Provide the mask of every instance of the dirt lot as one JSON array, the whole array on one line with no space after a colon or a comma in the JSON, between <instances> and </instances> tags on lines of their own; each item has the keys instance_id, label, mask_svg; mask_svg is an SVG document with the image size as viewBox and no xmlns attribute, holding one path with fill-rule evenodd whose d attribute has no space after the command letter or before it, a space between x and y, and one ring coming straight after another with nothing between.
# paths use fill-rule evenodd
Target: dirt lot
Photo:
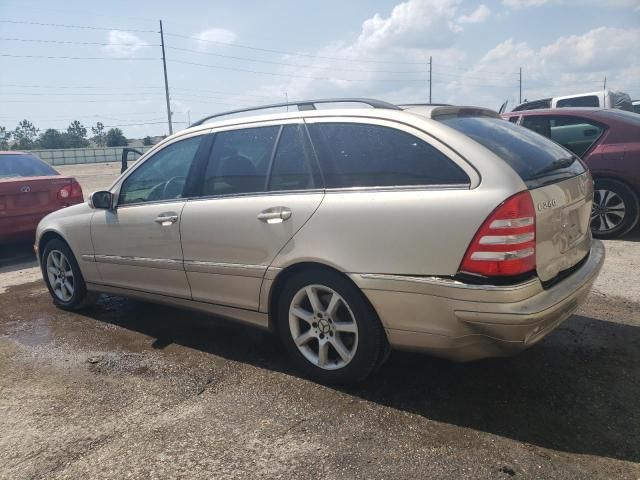
<instances>
[{"instance_id":1,"label":"dirt lot","mask_svg":"<svg viewBox=\"0 0 640 480\"><path fill-rule=\"evenodd\" d=\"M586 306L538 345L514 358L456 364L414 354L394 353L384 368L366 384L355 388L327 388L300 378L291 370L275 338L266 333L197 314L104 295L96 306L76 315L54 308L25 245L0 251L0 293L0 334L0 478L368 478L581 478L640 478L640 231L626 239L608 242L606 266ZM64 172L77 175L86 193L109 184L118 166L64 167Z\"/></svg>"}]
</instances>

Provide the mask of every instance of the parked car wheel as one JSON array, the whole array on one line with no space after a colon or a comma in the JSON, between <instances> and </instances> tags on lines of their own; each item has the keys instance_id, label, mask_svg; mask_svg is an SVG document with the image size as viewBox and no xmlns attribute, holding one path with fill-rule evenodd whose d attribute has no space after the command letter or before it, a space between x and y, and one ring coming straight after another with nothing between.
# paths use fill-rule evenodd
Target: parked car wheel
<instances>
[{"instance_id":1,"label":"parked car wheel","mask_svg":"<svg viewBox=\"0 0 640 480\"><path fill-rule=\"evenodd\" d=\"M594 200L591 218L591 228L593 235L599 238L616 238L625 234L635 227L639 220L640 210L637 195L626 185L619 181L611 179L595 179Z\"/></svg>"},{"instance_id":2,"label":"parked car wheel","mask_svg":"<svg viewBox=\"0 0 640 480\"><path fill-rule=\"evenodd\" d=\"M80 309L93 301L95 297L87 292L85 282L74 255L66 243L59 239L52 239L45 245L42 257L42 269L45 282L55 304L65 309L74 310Z\"/></svg>"},{"instance_id":3,"label":"parked car wheel","mask_svg":"<svg viewBox=\"0 0 640 480\"><path fill-rule=\"evenodd\" d=\"M336 273L328 271L299 272L288 280L280 296L277 321L281 338L295 366L307 376L324 383L351 383L363 380L381 365L386 356L387 344L383 329L375 312L360 290L348 280Z\"/></svg>"}]
</instances>

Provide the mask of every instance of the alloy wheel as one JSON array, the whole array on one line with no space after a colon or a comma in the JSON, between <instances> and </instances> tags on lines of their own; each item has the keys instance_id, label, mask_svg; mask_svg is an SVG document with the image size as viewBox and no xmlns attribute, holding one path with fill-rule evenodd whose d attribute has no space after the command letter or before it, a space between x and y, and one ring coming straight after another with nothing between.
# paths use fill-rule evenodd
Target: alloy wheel
<instances>
[{"instance_id":1,"label":"alloy wheel","mask_svg":"<svg viewBox=\"0 0 640 480\"><path fill-rule=\"evenodd\" d=\"M600 232L608 232L620 226L624 219L626 212L626 206L622 197L615 192L610 190L600 189L594 191L594 199L591 216L591 229Z\"/></svg>"},{"instance_id":2,"label":"alloy wheel","mask_svg":"<svg viewBox=\"0 0 640 480\"><path fill-rule=\"evenodd\" d=\"M358 328L355 316L344 298L334 290L326 286L316 284L305 286L294 295L289 308L289 325L290 333L297 348L308 361L320 368L327 370L336 370L345 367L355 356L358 345Z\"/></svg>"},{"instance_id":3,"label":"alloy wheel","mask_svg":"<svg viewBox=\"0 0 640 480\"><path fill-rule=\"evenodd\" d=\"M47 276L52 289L57 298L64 302L69 302L73 296L75 285L73 271L70 263L66 256L59 250L51 250L47 256L46 265Z\"/></svg>"}]
</instances>

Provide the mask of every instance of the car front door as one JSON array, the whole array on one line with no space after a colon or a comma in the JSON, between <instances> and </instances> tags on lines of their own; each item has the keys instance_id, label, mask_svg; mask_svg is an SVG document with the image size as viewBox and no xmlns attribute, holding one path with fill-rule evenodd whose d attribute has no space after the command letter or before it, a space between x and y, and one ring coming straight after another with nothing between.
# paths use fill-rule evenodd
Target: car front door
<instances>
[{"instance_id":1,"label":"car front door","mask_svg":"<svg viewBox=\"0 0 640 480\"><path fill-rule=\"evenodd\" d=\"M320 204L324 195L319 183L317 165L311 154L303 124L294 121L283 125L265 125L216 132L208 164L202 175L201 197L187 201L182 214L181 234L185 269L195 300L258 311L261 284L267 268L278 253L311 216Z\"/></svg>"},{"instance_id":2,"label":"car front door","mask_svg":"<svg viewBox=\"0 0 640 480\"><path fill-rule=\"evenodd\" d=\"M91 235L94 247L95 260L103 283L107 285L153 293L185 298L190 298L190 290L184 269L180 240L180 224L185 202L184 196L189 184L188 180L194 159L207 148L207 135L196 135L178 139L164 147L134 169L114 190L117 195L116 207L110 210L99 210L93 217L91 225Z\"/></svg>"}]
</instances>

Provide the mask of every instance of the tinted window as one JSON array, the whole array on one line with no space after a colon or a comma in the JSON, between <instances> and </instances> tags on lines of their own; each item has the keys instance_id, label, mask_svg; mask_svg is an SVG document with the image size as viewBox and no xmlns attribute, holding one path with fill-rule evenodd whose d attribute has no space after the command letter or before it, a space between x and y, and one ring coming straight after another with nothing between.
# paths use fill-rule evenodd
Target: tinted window
<instances>
[{"instance_id":1,"label":"tinted window","mask_svg":"<svg viewBox=\"0 0 640 480\"><path fill-rule=\"evenodd\" d=\"M551 139L565 147L581 157L602 134L603 128L599 125L583 118L569 117L552 117L549 121Z\"/></svg>"},{"instance_id":2,"label":"tinted window","mask_svg":"<svg viewBox=\"0 0 640 480\"><path fill-rule=\"evenodd\" d=\"M373 125L349 123L321 123L308 126L320 160L327 188L349 187L460 184L469 183L469 179L463 170L436 149L414 136L392 128Z\"/></svg>"},{"instance_id":3,"label":"tinted window","mask_svg":"<svg viewBox=\"0 0 640 480\"><path fill-rule=\"evenodd\" d=\"M517 172L530 188L549 182L566 178L583 173L584 169L576 156L559 145L528 129L497 118L477 117L446 117L440 120L451 127L469 136L501 158Z\"/></svg>"},{"instance_id":4,"label":"tinted window","mask_svg":"<svg viewBox=\"0 0 640 480\"><path fill-rule=\"evenodd\" d=\"M599 100L597 96L593 95L588 95L590 96L586 96L564 99L557 101L557 107L599 107Z\"/></svg>"},{"instance_id":5,"label":"tinted window","mask_svg":"<svg viewBox=\"0 0 640 480\"><path fill-rule=\"evenodd\" d=\"M272 155L275 141L280 127L274 126L270 127L261 127L216 133L210 159L206 169L203 190L203 195L224 195L257 192L264 191L268 166Z\"/></svg>"},{"instance_id":6,"label":"tinted window","mask_svg":"<svg viewBox=\"0 0 640 480\"><path fill-rule=\"evenodd\" d=\"M272 168L270 182L270 190L292 190L309 188L313 186L311 168L307 154L303 128L301 125L290 125L284 126L278 145Z\"/></svg>"},{"instance_id":7,"label":"tinted window","mask_svg":"<svg viewBox=\"0 0 640 480\"><path fill-rule=\"evenodd\" d=\"M54 169L33 155L2 154L0 157L0 178L19 177L48 176L59 175Z\"/></svg>"},{"instance_id":8,"label":"tinted window","mask_svg":"<svg viewBox=\"0 0 640 480\"><path fill-rule=\"evenodd\" d=\"M160 150L147 160L127 177L120 190L119 205L181 198L187 175L203 136L197 136L176 142Z\"/></svg>"},{"instance_id":9,"label":"tinted window","mask_svg":"<svg viewBox=\"0 0 640 480\"><path fill-rule=\"evenodd\" d=\"M518 122L519 117L517 116L513 116L508 118L509 122L514 123L514 124Z\"/></svg>"}]
</instances>

